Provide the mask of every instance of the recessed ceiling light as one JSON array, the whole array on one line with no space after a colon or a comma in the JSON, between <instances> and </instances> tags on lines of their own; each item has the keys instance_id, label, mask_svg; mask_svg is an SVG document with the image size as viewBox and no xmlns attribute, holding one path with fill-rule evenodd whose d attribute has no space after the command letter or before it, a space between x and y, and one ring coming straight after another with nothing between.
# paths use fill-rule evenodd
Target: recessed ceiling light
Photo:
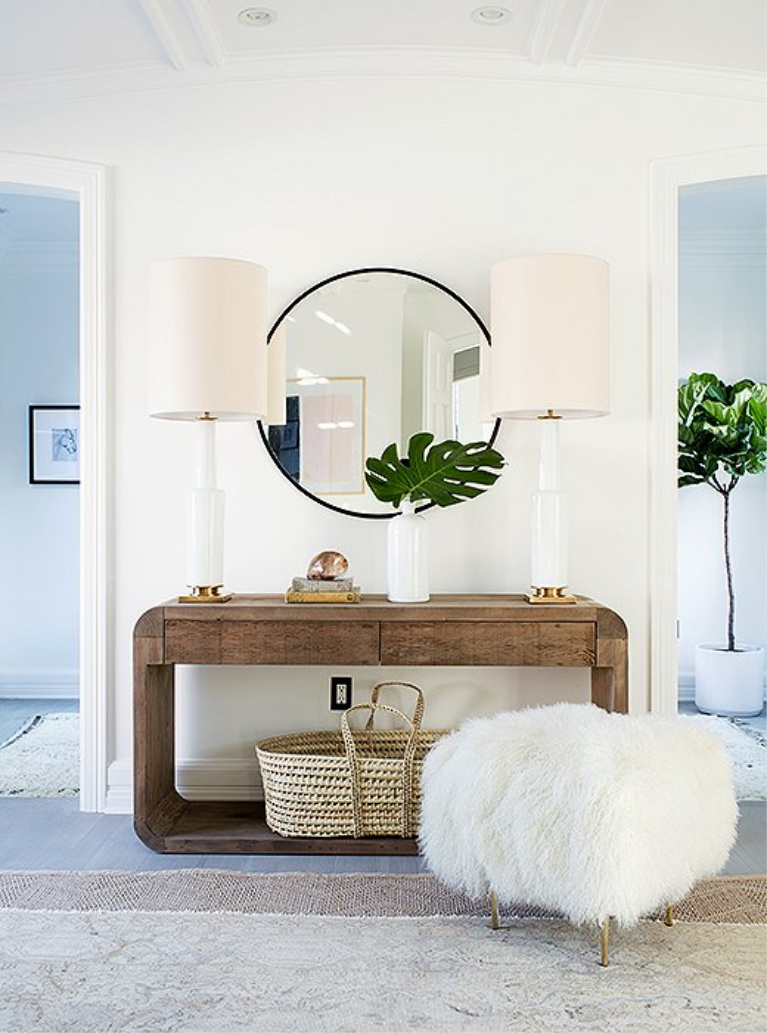
<instances>
[{"instance_id":1,"label":"recessed ceiling light","mask_svg":"<svg viewBox=\"0 0 767 1033\"><path fill-rule=\"evenodd\" d=\"M241 10L237 16L238 21L242 24L249 27L264 27L269 25L276 21L277 17L276 13L270 9L258 7L252 7Z\"/></svg>"},{"instance_id":2,"label":"recessed ceiling light","mask_svg":"<svg viewBox=\"0 0 767 1033\"><path fill-rule=\"evenodd\" d=\"M477 23L483 25L498 25L512 19L511 11L504 7L496 6L483 6L472 11L471 15L471 19Z\"/></svg>"}]
</instances>

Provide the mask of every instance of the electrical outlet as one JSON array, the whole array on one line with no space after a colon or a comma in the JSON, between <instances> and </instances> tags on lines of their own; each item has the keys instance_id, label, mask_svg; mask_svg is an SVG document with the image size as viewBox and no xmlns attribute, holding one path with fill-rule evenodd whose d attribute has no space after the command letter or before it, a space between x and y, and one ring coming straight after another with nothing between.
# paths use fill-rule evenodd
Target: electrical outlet
<instances>
[{"instance_id":1,"label":"electrical outlet","mask_svg":"<svg viewBox=\"0 0 767 1033\"><path fill-rule=\"evenodd\" d=\"M338 676L330 678L330 710L348 710L352 705L352 696L353 680L351 676Z\"/></svg>"}]
</instances>

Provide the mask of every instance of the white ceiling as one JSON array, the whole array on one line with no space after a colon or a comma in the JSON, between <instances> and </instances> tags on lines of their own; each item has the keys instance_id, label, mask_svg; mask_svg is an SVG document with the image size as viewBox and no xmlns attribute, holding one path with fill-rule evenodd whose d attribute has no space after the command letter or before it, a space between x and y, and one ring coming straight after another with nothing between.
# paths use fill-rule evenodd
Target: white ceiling
<instances>
[{"instance_id":1,"label":"white ceiling","mask_svg":"<svg viewBox=\"0 0 767 1033\"><path fill-rule=\"evenodd\" d=\"M355 74L467 74L519 78L557 78L741 96L751 100L765 99L766 0L499 0L512 16L498 25L477 24L470 16L483 0L264 0L276 17L267 27L247 27L237 20L238 12L249 6L247 0L0 0L0 94L6 101L35 100L114 89L142 89L230 79Z\"/></svg>"}]
</instances>

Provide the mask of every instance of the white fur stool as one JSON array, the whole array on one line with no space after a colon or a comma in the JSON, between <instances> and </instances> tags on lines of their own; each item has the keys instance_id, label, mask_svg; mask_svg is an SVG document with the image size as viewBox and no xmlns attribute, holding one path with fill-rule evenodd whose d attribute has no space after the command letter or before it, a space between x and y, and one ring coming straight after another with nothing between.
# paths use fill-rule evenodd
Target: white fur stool
<instances>
[{"instance_id":1,"label":"white fur stool","mask_svg":"<svg viewBox=\"0 0 767 1033\"><path fill-rule=\"evenodd\" d=\"M634 925L641 915L666 906L666 924L672 924L672 904L687 894L697 880L716 874L726 861L735 836L737 813L730 758L716 739L686 719L609 713L593 705L559 704L472 720L437 743L427 755L423 771L420 845L427 864L442 881L474 898L491 894L493 927L497 929L497 901L527 903L560 912L574 923L596 922L601 928L602 964L607 965L611 917L624 926Z\"/></svg>"}]
</instances>

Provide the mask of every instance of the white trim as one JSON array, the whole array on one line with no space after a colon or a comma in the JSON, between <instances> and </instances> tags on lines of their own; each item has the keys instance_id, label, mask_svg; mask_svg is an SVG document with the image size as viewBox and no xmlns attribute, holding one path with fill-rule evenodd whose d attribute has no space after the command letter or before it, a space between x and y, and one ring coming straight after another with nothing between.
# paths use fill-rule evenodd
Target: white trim
<instances>
[{"instance_id":1,"label":"white trim","mask_svg":"<svg viewBox=\"0 0 767 1033\"><path fill-rule=\"evenodd\" d=\"M220 67L228 56L219 33L217 25L208 5L205 0L182 0L189 19L192 24L206 59L210 65L216 68Z\"/></svg>"},{"instance_id":2,"label":"white trim","mask_svg":"<svg viewBox=\"0 0 767 1033\"><path fill-rule=\"evenodd\" d=\"M567 0L543 0L540 7L530 35L529 46L529 58L535 64L540 64L549 59L551 50L565 5Z\"/></svg>"},{"instance_id":3,"label":"white trim","mask_svg":"<svg viewBox=\"0 0 767 1033\"><path fill-rule=\"evenodd\" d=\"M183 71L189 67L190 60L186 53L179 37L162 5L161 0L139 0L140 5L154 34L164 51L169 61L176 70Z\"/></svg>"},{"instance_id":4,"label":"white trim","mask_svg":"<svg viewBox=\"0 0 767 1033\"><path fill-rule=\"evenodd\" d=\"M689 265L699 267L763 267L767 262L767 251L763 229L750 232L729 233L725 232L708 232L696 234L686 234L684 240L680 244L680 257Z\"/></svg>"},{"instance_id":5,"label":"white trim","mask_svg":"<svg viewBox=\"0 0 767 1033\"><path fill-rule=\"evenodd\" d=\"M349 47L318 51L296 50L261 55L237 54L222 56L220 67L197 63L183 72L157 63L128 63L110 68L3 78L0 106L36 106L88 98L267 82L363 79L423 79L434 78L551 84L681 93L763 104L767 98L765 78L761 73L602 57L582 58L577 69L557 60L536 64L526 56L468 48L441 48Z\"/></svg>"},{"instance_id":6,"label":"white trim","mask_svg":"<svg viewBox=\"0 0 767 1033\"><path fill-rule=\"evenodd\" d=\"M242 801L263 800L264 794L256 757L252 759L208 759L204 760L184 759L178 761L176 767L176 783L179 793L188 800L211 800ZM112 762L109 768L108 789L105 808L106 813L132 813L132 763L125 759Z\"/></svg>"},{"instance_id":7,"label":"white trim","mask_svg":"<svg viewBox=\"0 0 767 1033\"><path fill-rule=\"evenodd\" d=\"M577 67L586 54L600 22L608 0L587 0L576 27L565 58L566 64L572 67Z\"/></svg>"},{"instance_id":8,"label":"white trim","mask_svg":"<svg viewBox=\"0 0 767 1033\"><path fill-rule=\"evenodd\" d=\"M132 765L131 761L124 759L114 761L109 765L106 794L103 812L109 814L133 814Z\"/></svg>"},{"instance_id":9,"label":"white trim","mask_svg":"<svg viewBox=\"0 0 767 1033\"><path fill-rule=\"evenodd\" d=\"M102 811L106 795L108 698L109 675L112 659L111 536L110 516L111 478L110 374L108 301L109 293L107 257L107 170L105 166L41 156L0 153L0 181L28 186L33 191L66 191L78 198L80 209L80 384L81 426L80 546L80 719L81 737L80 760L80 808L84 811Z\"/></svg>"},{"instance_id":10,"label":"white trim","mask_svg":"<svg viewBox=\"0 0 767 1033\"><path fill-rule=\"evenodd\" d=\"M79 673L77 669L62 668L22 669L0 668L0 699L29 699L33 698L52 699L77 699L79 695Z\"/></svg>"},{"instance_id":11,"label":"white trim","mask_svg":"<svg viewBox=\"0 0 767 1033\"><path fill-rule=\"evenodd\" d=\"M696 183L764 174L767 169L767 149L761 145L659 160L650 163L650 246L652 319L650 459L651 481L649 524L651 611L650 699L652 712L662 714L675 713L677 698L677 600L676 581L677 485L677 412L676 389L678 374L677 322L678 318L678 193L680 187Z\"/></svg>"}]
</instances>

